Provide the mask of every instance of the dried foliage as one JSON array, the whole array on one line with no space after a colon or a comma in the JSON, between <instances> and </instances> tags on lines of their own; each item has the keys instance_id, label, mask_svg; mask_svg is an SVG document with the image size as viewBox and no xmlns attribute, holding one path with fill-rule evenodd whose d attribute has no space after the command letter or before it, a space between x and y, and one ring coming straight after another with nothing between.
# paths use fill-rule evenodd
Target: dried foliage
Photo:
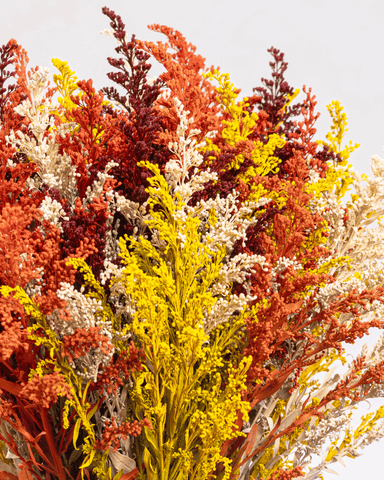
<instances>
[{"instance_id":1,"label":"dried foliage","mask_svg":"<svg viewBox=\"0 0 384 480\"><path fill-rule=\"evenodd\" d=\"M116 38L118 59L107 58L116 72L107 75L123 92L111 87L96 91L91 80L77 80L67 63L53 58L55 88L49 88L48 69L36 68L27 72L28 56L14 39L0 49L0 457L1 478L49 480L134 480L263 480L320 479L332 463L359 456L361 449L384 436L384 406L362 418L358 429L352 427L352 410L363 400L384 397L384 337L347 365L343 348L368 334L372 328L384 328L383 228L384 160L375 156L372 161L373 178L355 173L347 160L358 144L342 145L348 122L339 101L327 105L333 122L325 141L316 141L316 100L310 88L303 87L304 100L291 104L300 94L283 79L287 66L282 52L272 47L272 78L253 90L255 95L238 100L240 92L219 69L205 67L205 61L177 30L155 24L149 28L166 36L168 43L128 40L122 18L104 7L112 29L101 32ZM166 68L160 78L148 80L151 56ZM61 96L56 103L52 98L57 90Z\"/></svg>"}]
</instances>

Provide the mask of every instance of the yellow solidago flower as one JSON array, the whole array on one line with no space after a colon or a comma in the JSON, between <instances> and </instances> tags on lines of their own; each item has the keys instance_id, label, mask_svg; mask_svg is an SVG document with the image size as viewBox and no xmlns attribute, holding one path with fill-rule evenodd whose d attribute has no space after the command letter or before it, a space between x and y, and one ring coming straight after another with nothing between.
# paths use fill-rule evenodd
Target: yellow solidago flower
<instances>
[{"instance_id":1,"label":"yellow solidago flower","mask_svg":"<svg viewBox=\"0 0 384 480\"><path fill-rule=\"evenodd\" d=\"M53 74L53 79L56 84L59 91L63 97L58 98L59 103L65 107L65 108L70 110L77 106L71 101L70 97L78 87L75 81L78 77L73 74L76 73L69 68L68 62L53 58L51 61L56 68L60 71L60 75Z\"/></svg>"},{"instance_id":2,"label":"yellow solidago flower","mask_svg":"<svg viewBox=\"0 0 384 480\"><path fill-rule=\"evenodd\" d=\"M349 145L342 146L342 142L345 135L348 130L347 125L347 116L343 111L344 107L342 107L339 101L333 101L327 107L329 113L332 119L331 131L326 136L327 141L318 141L318 145L327 145L332 152L340 155L342 162L337 164L335 160L328 170L324 179L321 179L316 183L309 186L308 191L315 194L316 198L320 198L322 192L332 191L334 187L337 198L341 199L349 189L348 188L353 181L350 170L352 165L348 163L348 158L353 151L361 145L356 143L353 146L351 140Z\"/></svg>"},{"instance_id":3,"label":"yellow solidago flower","mask_svg":"<svg viewBox=\"0 0 384 480\"><path fill-rule=\"evenodd\" d=\"M361 145L359 144L352 145L352 141L350 141L350 145L346 145L342 148L342 142L345 135L348 130L347 125L347 115L343 112L344 108L339 101L332 101L332 103L326 106L332 119L331 131L326 135L326 139L330 142L320 141L317 143L324 145L328 145L329 149L334 152L339 154L342 160L342 165L346 167L348 158L353 151ZM336 166L335 162L333 166Z\"/></svg>"},{"instance_id":4,"label":"yellow solidago flower","mask_svg":"<svg viewBox=\"0 0 384 480\"><path fill-rule=\"evenodd\" d=\"M51 61L55 67L59 70L60 74L54 74L53 79L59 92L63 96L58 98L58 101L62 107L70 113L72 110L77 108L76 104L71 100L70 96L76 94L74 93L78 88L76 81L78 77L74 75L76 73L70 69L68 62L53 58ZM53 113L61 118L63 124L72 121L71 117L67 118L63 113L62 115L57 111ZM102 105L108 105L112 106L112 103L107 100L103 100ZM79 92L78 96L80 99L83 95L83 92ZM97 135L97 129L93 128L93 134ZM97 136L101 138L102 138L103 131ZM101 143L98 137L97 143Z\"/></svg>"},{"instance_id":5,"label":"yellow solidago flower","mask_svg":"<svg viewBox=\"0 0 384 480\"><path fill-rule=\"evenodd\" d=\"M253 131L259 117L255 112L250 113L246 110L248 97L236 103L238 95L234 86L231 82L228 74L223 74L216 70L205 74L204 77L217 80L219 84L217 91L218 95L217 99L220 103L222 110L230 116L231 120L227 121L223 120L225 127L222 132L222 136L228 146L235 147L240 141L246 141ZM280 159L274 155L275 150L284 146L285 140L277 134L271 134L266 145L259 141L252 141L253 147L250 151L250 156L253 161L253 165L243 174L239 177L246 182L256 175L260 176L264 176L272 172L277 173ZM249 200L256 201L267 192L261 186L253 187ZM202 150L203 151L214 151L220 154L220 150L209 138ZM234 161L228 166L231 168L239 168L240 164L244 162L244 155L241 153L236 156Z\"/></svg>"},{"instance_id":6,"label":"yellow solidago flower","mask_svg":"<svg viewBox=\"0 0 384 480\"><path fill-rule=\"evenodd\" d=\"M224 362L223 356L245 321L228 322L210 336L204 329L204 319L218 300L209 289L218 280L226 249L211 250L209 238L202 241L199 231L200 219L185 214L178 194L172 197L169 187L156 165L141 163L155 175L148 179L150 185L148 189L151 220L147 221L148 228L156 232L159 240L157 246L142 237L137 240L122 237L119 243L122 261L125 267L119 277L112 278L111 287L118 282L134 303L136 309L130 329L145 352L147 362L142 371L132 372L133 386L128 400L132 418L141 419L143 415L150 420L154 430L145 427L142 433L144 441L135 440L136 455L144 461L148 480L166 480L176 477L181 471L191 479L206 478L220 461L226 466L223 480L229 480L230 460L220 455L223 443L240 435L234 428L238 410L246 420L250 404L241 399L241 390L245 389L246 374L251 362L251 356ZM139 473L143 475L140 462ZM212 222L216 221L213 211Z\"/></svg>"},{"instance_id":7,"label":"yellow solidago flower","mask_svg":"<svg viewBox=\"0 0 384 480\"><path fill-rule=\"evenodd\" d=\"M339 438L332 442L327 456L325 461L330 463L331 459L346 449L352 444L352 440L356 441L360 437L369 432L375 427L380 420L384 418L384 406L382 406L375 412L369 413L361 417L361 422L359 426L353 431L347 431L340 445L337 445L339 441ZM355 458L354 456L348 453L347 456L351 458Z\"/></svg>"},{"instance_id":8,"label":"yellow solidago flower","mask_svg":"<svg viewBox=\"0 0 384 480\"><path fill-rule=\"evenodd\" d=\"M325 355L314 363L303 370L298 381L302 392L303 388L315 387L319 387L317 380L310 381L310 379L319 373L324 372L328 372L331 365L336 361L340 360L343 365L347 362L343 355L338 355L335 349L329 353ZM315 329L312 332L313 335L317 336L320 332Z\"/></svg>"}]
</instances>

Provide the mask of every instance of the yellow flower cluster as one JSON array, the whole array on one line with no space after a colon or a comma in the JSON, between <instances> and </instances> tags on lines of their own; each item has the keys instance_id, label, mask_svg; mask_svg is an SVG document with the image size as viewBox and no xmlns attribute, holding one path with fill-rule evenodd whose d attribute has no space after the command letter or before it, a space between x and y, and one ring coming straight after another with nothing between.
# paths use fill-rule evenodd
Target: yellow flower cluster
<instances>
[{"instance_id":1,"label":"yellow flower cluster","mask_svg":"<svg viewBox=\"0 0 384 480\"><path fill-rule=\"evenodd\" d=\"M309 186L308 191L315 194L318 199L323 192L332 191L335 187L335 192L338 199L340 199L344 196L353 180L351 176L350 169L352 165L348 163L348 159L351 153L361 145L356 143L353 146L351 140L349 145L342 146L342 142L345 135L348 130L347 125L347 117L343 110L344 108L339 101L334 101L326 107L332 119L331 131L326 136L327 141L318 141L318 144L328 146L329 150L340 155L341 159L340 163L333 162L330 166L324 179L321 179L316 183Z\"/></svg>"},{"instance_id":2,"label":"yellow flower cluster","mask_svg":"<svg viewBox=\"0 0 384 480\"><path fill-rule=\"evenodd\" d=\"M200 220L180 215L183 205L178 196L172 197L167 184L158 167L146 162L145 166L153 172L148 190L151 219L148 224L152 231L158 232L160 249L141 236L137 241L120 238L121 259L125 267L121 275L111 280L111 286L118 282L124 286L126 296L133 301L136 311L133 322L129 327L144 350L147 358L147 368L132 374L134 386L129 397L130 409L138 419L149 418L154 430L145 427L142 434L145 440L135 443L135 448L145 463L147 480L159 480L180 479L180 472L193 470L188 479L206 478L220 460L226 465L224 480L229 479L230 461L220 456L221 445L227 440L239 436L234 427L239 410L247 420L249 403L242 400L240 392L245 388L245 376L251 362L251 357L244 358L237 363L223 361L223 356L243 322L235 321L222 326L213 343L203 329L203 319L217 301L209 289L218 279L225 250L211 251L208 240L202 243L198 229ZM73 259L70 264L85 271L87 284L94 287L89 294L104 302L103 291L81 260Z\"/></svg>"},{"instance_id":3,"label":"yellow flower cluster","mask_svg":"<svg viewBox=\"0 0 384 480\"><path fill-rule=\"evenodd\" d=\"M217 89L218 96L217 99L220 104L222 111L229 115L230 119L221 121L225 127L221 135L229 147L235 147L239 142L247 140L250 135L254 130L259 117L255 112L249 113L246 108L249 106L247 96L243 100L236 103L238 95L234 86L230 81L229 74L223 74L216 70L213 72L209 72L203 75L207 78L218 81L219 85ZM286 141L280 136L273 133L268 136L268 140L266 145L259 141L252 141L252 147L250 154L253 164L248 170L238 177L246 182L256 176L264 176L270 173L274 173L278 172L280 160L274 153L277 149L282 148ZM252 186L252 192L248 200L256 201L267 192L260 185L257 187ZM241 163L243 163L245 158L243 152L236 155L235 160L227 167L238 169ZM213 151L220 153L220 148L209 139L201 151ZM293 101L294 96L288 100Z\"/></svg>"},{"instance_id":4,"label":"yellow flower cluster","mask_svg":"<svg viewBox=\"0 0 384 480\"><path fill-rule=\"evenodd\" d=\"M51 61L55 67L59 70L60 74L54 74L53 79L59 92L63 96L58 98L58 101L64 110L71 112L72 110L77 108L76 104L70 98L71 95L75 96L75 92L78 88L76 81L78 77L74 75L76 73L70 69L68 62L53 58ZM68 118L61 112L52 112L59 117L63 123L71 122L75 119L72 118ZM100 143L100 137L102 139L103 131L98 133L96 128L94 128L92 134L98 137L97 143ZM103 100L102 105L108 105L112 106L112 103L107 100ZM80 91L77 96L80 100L84 93ZM75 127L74 131L78 131L79 127Z\"/></svg>"}]
</instances>

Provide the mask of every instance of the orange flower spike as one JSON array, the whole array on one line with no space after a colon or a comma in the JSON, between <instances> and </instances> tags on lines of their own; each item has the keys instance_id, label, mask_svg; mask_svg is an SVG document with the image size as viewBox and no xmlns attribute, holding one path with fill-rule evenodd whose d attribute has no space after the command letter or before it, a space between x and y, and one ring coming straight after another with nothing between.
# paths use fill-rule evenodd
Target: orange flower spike
<instances>
[{"instance_id":1,"label":"orange flower spike","mask_svg":"<svg viewBox=\"0 0 384 480\"><path fill-rule=\"evenodd\" d=\"M21 45L17 45L16 54L15 71L18 77L17 84L19 85L20 89L18 93L21 94L26 95L31 102L32 102L31 96L28 87L28 81L26 68L29 61L29 58L25 49L23 49Z\"/></svg>"},{"instance_id":2,"label":"orange flower spike","mask_svg":"<svg viewBox=\"0 0 384 480\"><path fill-rule=\"evenodd\" d=\"M34 206L13 206L6 204L0 216L0 280L2 284L13 288L18 285L24 288L27 283L38 276L36 262L33 258L35 252L35 248L41 245L42 239L40 232L36 231L32 232L27 228L33 220L38 220L40 211Z\"/></svg>"},{"instance_id":3,"label":"orange flower spike","mask_svg":"<svg viewBox=\"0 0 384 480\"><path fill-rule=\"evenodd\" d=\"M45 285L42 289L42 294L36 296L36 302L40 304L41 312L47 315L51 314L55 308L64 309L67 305L65 301L58 298L56 293L63 281L74 285L76 270L71 266L66 264L67 259L61 259L61 251L59 247L60 237L58 233L57 238L57 242L52 242L50 246L50 252L49 257L44 266L45 273L44 277ZM75 253L71 255L71 258L86 258L97 251L94 245L94 241L86 238L81 243Z\"/></svg>"},{"instance_id":4,"label":"orange flower spike","mask_svg":"<svg viewBox=\"0 0 384 480\"><path fill-rule=\"evenodd\" d=\"M81 328L77 329L73 335L68 335L63 338L62 355L69 357L69 362L73 362L73 359L81 356L85 356L89 351L91 347L96 348L101 344L100 350L104 353L109 354L108 350L112 351L114 346L110 344L108 337L99 333L101 327L91 327L87 329Z\"/></svg>"},{"instance_id":5,"label":"orange flower spike","mask_svg":"<svg viewBox=\"0 0 384 480\"><path fill-rule=\"evenodd\" d=\"M44 408L49 409L53 404L57 402L59 393L61 396L65 395L68 399L72 399L72 395L71 393L72 387L66 384L63 375L58 373L56 370L51 374L46 374L43 376L36 375L24 385L20 393L20 397L24 398L41 405Z\"/></svg>"},{"instance_id":6,"label":"orange flower spike","mask_svg":"<svg viewBox=\"0 0 384 480\"><path fill-rule=\"evenodd\" d=\"M16 203L25 204L39 204L43 196L40 192L29 192L29 195L25 195L19 196L21 192L25 191L26 181L37 169L36 165L22 163L19 158L17 159L13 158L16 152L15 148L7 142L6 138L10 133L12 129L15 132L21 131L25 132L26 127L29 123L28 119L19 115L14 112L14 108L18 106L21 101L25 99L25 93L21 84L20 76L16 85L8 85L7 89L4 86L5 81L13 76L22 75L22 69L19 64L24 62L20 58L21 46L17 45L16 41L11 39L8 44L0 48L1 77L0 86L4 93L0 101L0 120L1 124L0 133L0 212L7 203L13 205ZM5 71L5 68L11 64L14 64L15 68L14 72ZM11 158L17 164L10 169L8 163Z\"/></svg>"},{"instance_id":7,"label":"orange flower spike","mask_svg":"<svg viewBox=\"0 0 384 480\"><path fill-rule=\"evenodd\" d=\"M93 203L89 204L88 209L89 207L90 213L91 212L105 220L109 215L108 210L107 212L108 206L108 202L104 201L103 198L103 194L99 194L101 195L98 197L93 197Z\"/></svg>"},{"instance_id":8,"label":"orange flower spike","mask_svg":"<svg viewBox=\"0 0 384 480\"><path fill-rule=\"evenodd\" d=\"M320 115L319 111L315 116L314 110L317 103L315 100L316 96L311 94L312 89L306 90L305 84L302 91L306 94L306 98L303 103L306 106L301 108L301 112L303 117L303 121L299 122L294 121L294 125L298 128L299 132L290 133L290 138L298 140L300 144L304 146L305 158L309 157L313 157L316 153L318 145L316 141L311 141L316 132L315 124Z\"/></svg>"},{"instance_id":9,"label":"orange flower spike","mask_svg":"<svg viewBox=\"0 0 384 480\"><path fill-rule=\"evenodd\" d=\"M205 59L199 55L195 55L196 47L186 41L185 37L179 32L168 27L155 24L148 27L152 30L167 35L169 43L157 42L157 44L137 40L138 46L153 56L167 70L159 77L166 82L170 95L159 97L156 103L165 120L164 124L168 132L160 135L162 143L168 145L168 142L177 140L175 134L179 121L173 100L176 96L190 113L194 120L189 129L201 129L201 138L209 131L218 129L219 125L217 115L220 111L219 105L216 99L217 95L216 91L212 84L201 76L205 68ZM172 54L168 52L169 47L177 51Z\"/></svg>"},{"instance_id":10,"label":"orange flower spike","mask_svg":"<svg viewBox=\"0 0 384 480\"><path fill-rule=\"evenodd\" d=\"M128 379L133 371L141 371L143 368L143 364L146 358L144 351L144 348L138 349L131 340L129 344L129 352L126 350L121 352L115 362L105 366L100 366L97 381L97 386L102 392L106 386L107 393L116 395L119 386L123 386L124 382L120 374L123 372L123 378Z\"/></svg>"},{"instance_id":11,"label":"orange flower spike","mask_svg":"<svg viewBox=\"0 0 384 480\"><path fill-rule=\"evenodd\" d=\"M13 353L20 352L24 354L30 350L30 343L27 338L27 330L29 318L25 313L21 304L11 296L6 298L2 297L0 299L0 314L2 329L3 330L0 334L0 361L6 364ZM15 312L21 321L16 321L14 317Z\"/></svg>"},{"instance_id":12,"label":"orange flower spike","mask_svg":"<svg viewBox=\"0 0 384 480\"><path fill-rule=\"evenodd\" d=\"M91 78L87 81L79 81L77 85L84 95L70 96L71 100L79 107L72 110L72 119L81 127L79 132L76 135L83 145L83 150L87 156L87 163L93 164L103 151L103 147L99 145L98 141L100 136L104 130L101 114L102 110L103 94L96 93ZM109 138L102 138L106 144ZM113 135L110 131L110 137Z\"/></svg>"},{"instance_id":13,"label":"orange flower spike","mask_svg":"<svg viewBox=\"0 0 384 480\"><path fill-rule=\"evenodd\" d=\"M74 96L70 95L71 101L77 106L73 110L64 112L66 116L70 116L71 120L77 123L80 128L72 134L67 133L64 139L59 135L56 136L56 140L63 148L64 152L68 154L77 166L80 177L78 177L78 187L80 198L84 197L87 188L92 184L95 179L95 173L89 176L89 167L93 167L94 172L104 171L107 159L122 155L124 151L122 134L115 126L116 121L109 114L102 116L104 97L102 92L96 93L91 80L85 81L78 81L77 85L81 91L81 95ZM118 114L117 120L126 121L126 114ZM107 185L111 185L110 181Z\"/></svg>"},{"instance_id":14,"label":"orange flower spike","mask_svg":"<svg viewBox=\"0 0 384 480\"><path fill-rule=\"evenodd\" d=\"M111 425L106 425L101 440L97 440L96 444L94 448L98 450L108 450L108 446L113 446L113 450L114 452L118 450L120 443L119 444L120 437L126 440L127 435L131 435L135 437L139 436L144 426L150 429L154 429L153 428L149 420L145 418L139 422L135 420L131 423L124 422L118 428L113 416Z\"/></svg>"},{"instance_id":15,"label":"orange flower spike","mask_svg":"<svg viewBox=\"0 0 384 480\"><path fill-rule=\"evenodd\" d=\"M13 38L7 44L0 47L0 93L1 91L0 100L0 120L2 121L4 130L4 115L7 109L7 104L12 103L11 95L16 96L20 100L22 92L20 92L21 88L19 84L8 85L6 89L4 85L7 80L17 75L17 71L9 71L5 69L17 62L16 56L20 49L21 48ZM11 112L11 116L15 117L13 110Z\"/></svg>"},{"instance_id":16,"label":"orange flower spike","mask_svg":"<svg viewBox=\"0 0 384 480\"><path fill-rule=\"evenodd\" d=\"M20 163L10 169L7 165L7 161L14 155L15 151L13 147L5 146L6 142L4 132L0 129L0 213L4 206L8 204L12 206L18 204L22 206L28 204L35 205L39 205L44 196L41 191L32 191L26 188L26 183L29 177L38 171L38 167L34 164L30 163ZM23 191L24 195L20 195ZM28 190L28 195L25 194Z\"/></svg>"}]
</instances>

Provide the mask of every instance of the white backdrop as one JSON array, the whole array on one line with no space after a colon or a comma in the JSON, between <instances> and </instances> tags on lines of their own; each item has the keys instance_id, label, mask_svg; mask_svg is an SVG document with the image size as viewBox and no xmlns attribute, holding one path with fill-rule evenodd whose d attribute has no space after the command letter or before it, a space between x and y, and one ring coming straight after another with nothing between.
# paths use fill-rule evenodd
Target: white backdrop
<instances>
[{"instance_id":1,"label":"white backdrop","mask_svg":"<svg viewBox=\"0 0 384 480\"><path fill-rule=\"evenodd\" d=\"M376 154L383 155L384 135L383 109L384 105L382 21L384 17L384 2L377 0L198 0L191 1L179 0L111 0L107 3L96 0L0 0L0 46L13 38L27 50L30 61L29 68L39 65L49 67L52 73L57 73L51 62L51 57L67 61L80 80L92 78L96 89L112 85L105 73L114 71L105 58L117 56L114 50L117 44L114 38L100 35L100 31L110 27L108 18L102 14L101 9L105 5L121 16L129 36L133 33L142 40L166 40L163 36L147 30L147 25L155 23L166 25L180 31L192 43L197 46L197 52L206 58L206 65L219 66L222 72L228 72L235 86L242 89L241 96L251 95L253 87L261 86L260 77L270 78L268 47L274 46L285 53L285 59L289 65L285 75L290 86L301 88L305 83L317 97L319 113L317 139L323 139L330 127L330 119L326 107L332 100L339 100L344 107L349 121L349 131L346 140L360 143L361 147L352 154L350 160L358 171L370 174L371 155ZM377 479L383 478L384 464L384 439L365 450L362 457L346 460L346 469L340 465L331 467L339 472L341 480L359 480L367 476ZM156 64L151 75L157 75L163 70ZM374 334L368 340L370 344L378 335ZM327 480L333 476L327 473L323 476Z\"/></svg>"}]
</instances>

